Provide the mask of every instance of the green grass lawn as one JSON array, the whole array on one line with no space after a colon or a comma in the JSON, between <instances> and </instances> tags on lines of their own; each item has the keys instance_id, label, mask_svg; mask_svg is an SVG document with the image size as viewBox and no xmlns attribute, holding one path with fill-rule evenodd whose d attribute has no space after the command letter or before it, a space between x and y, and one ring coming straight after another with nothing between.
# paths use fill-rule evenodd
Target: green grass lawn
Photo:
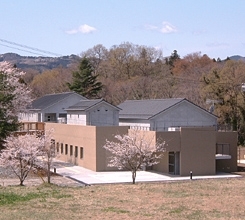
<instances>
[{"instance_id":1,"label":"green grass lawn","mask_svg":"<svg viewBox=\"0 0 245 220\"><path fill-rule=\"evenodd\" d=\"M245 178L232 178L230 179L196 180L179 182L145 183L129 184L116 184L81 187L70 188L44 184L37 187L26 187L16 186L0 187L0 219L85 219L149 219L245 219Z\"/></svg>"}]
</instances>

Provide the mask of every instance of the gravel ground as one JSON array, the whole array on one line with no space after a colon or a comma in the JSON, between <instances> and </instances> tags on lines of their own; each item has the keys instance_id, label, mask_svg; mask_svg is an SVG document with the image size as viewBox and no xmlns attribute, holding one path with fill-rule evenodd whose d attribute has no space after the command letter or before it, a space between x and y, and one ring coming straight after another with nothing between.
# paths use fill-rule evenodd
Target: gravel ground
<instances>
[{"instance_id":1,"label":"gravel ground","mask_svg":"<svg viewBox=\"0 0 245 220\"><path fill-rule=\"evenodd\" d=\"M11 170L6 169L0 166L0 186L6 186L19 185L19 180L13 172L11 172ZM69 178L60 176L56 174L53 174L51 177L51 183L61 186L66 187L77 187L84 186L84 184L82 184ZM32 173L29 173L29 174L25 180L24 183L25 186L36 186L41 184L45 182L43 181L47 182L47 178L44 176L42 176L42 178L36 174Z\"/></svg>"}]
</instances>

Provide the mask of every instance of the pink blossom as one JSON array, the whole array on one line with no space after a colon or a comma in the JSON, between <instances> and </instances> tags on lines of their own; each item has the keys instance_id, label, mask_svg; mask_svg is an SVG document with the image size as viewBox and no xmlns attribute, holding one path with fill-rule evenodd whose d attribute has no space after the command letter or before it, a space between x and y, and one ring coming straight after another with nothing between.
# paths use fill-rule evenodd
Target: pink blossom
<instances>
[{"instance_id":1,"label":"pink blossom","mask_svg":"<svg viewBox=\"0 0 245 220\"><path fill-rule=\"evenodd\" d=\"M117 141L106 141L106 143L103 147L111 153L110 160L108 166L112 167L116 167L119 169L127 169L132 171L132 175L133 183L135 183L136 173L137 170L159 163L165 149L165 142L161 142L154 143L154 136L150 137L150 135L146 136L143 132L132 131L130 135L116 135L115 137Z\"/></svg>"},{"instance_id":2,"label":"pink blossom","mask_svg":"<svg viewBox=\"0 0 245 220\"><path fill-rule=\"evenodd\" d=\"M31 92L29 88L28 88L26 84L20 82L21 77L26 74L25 73L16 68L13 67L13 65L7 62L0 62L0 72L3 76L3 81L0 83L2 84L1 91L2 94L7 96L8 95L12 95L12 100L8 103L4 103L4 106L1 102L1 108L6 110L7 116L18 116L19 113L26 112L27 107L31 102L32 101L31 96Z\"/></svg>"},{"instance_id":3,"label":"pink blossom","mask_svg":"<svg viewBox=\"0 0 245 220\"><path fill-rule=\"evenodd\" d=\"M4 146L5 146L5 149L3 149L0 155L0 165L6 167L6 168L10 168L19 179L20 181L20 185L23 185L23 183L26 178L31 170L34 169L34 165L37 160L37 157L40 155L42 147L42 143L41 139L34 134L25 134L27 135L13 136L13 135L6 138Z\"/></svg>"}]
</instances>

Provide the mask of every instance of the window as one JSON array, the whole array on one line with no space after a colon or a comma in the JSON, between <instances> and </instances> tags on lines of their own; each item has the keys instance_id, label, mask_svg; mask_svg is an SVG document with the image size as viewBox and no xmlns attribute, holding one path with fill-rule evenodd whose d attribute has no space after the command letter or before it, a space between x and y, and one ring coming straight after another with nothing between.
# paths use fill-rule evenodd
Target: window
<instances>
[{"instance_id":1,"label":"window","mask_svg":"<svg viewBox=\"0 0 245 220\"><path fill-rule=\"evenodd\" d=\"M55 148L55 140L53 139L51 139L51 146L54 150Z\"/></svg>"},{"instance_id":2,"label":"window","mask_svg":"<svg viewBox=\"0 0 245 220\"><path fill-rule=\"evenodd\" d=\"M61 154L63 154L63 143L61 143Z\"/></svg>"},{"instance_id":3,"label":"window","mask_svg":"<svg viewBox=\"0 0 245 220\"><path fill-rule=\"evenodd\" d=\"M216 154L226 155L230 155L230 144L228 143L217 143L216 146Z\"/></svg>"},{"instance_id":4,"label":"window","mask_svg":"<svg viewBox=\"0 0 245 220\"><path fill-rule=\"evenodd\" d=\"M83 157L83 147L80 147L80 159L84 158Z\"/></svg>"},{"instance_id":5,"label":"window","mask_svg":"<svg viewBox=\"0 0 245 220\"><path fill-rule=\"evenodd\" d=\"M56 146L57 153L59 153L59 141L58 143L57 141Z\"/></svg>"},{"instance_id":6,"label":"window","mask_svg":"<svg viewBox=\"0 0 245 220\"><path fill-rule=\"evenodd\" d=\"M70 145L70 156L74 155L73 154L73 147L74 146Z\"/></svg>"},{"instance_id":7,"label":"window","mask_svg":"<svg viewBox=\"0 0 245 220\"><path fill-rule=\"evenodd\" d=\"M79 147L75 146L75 156L77 159L78 155L78 148Z\"/></svg>"},{"instance_id":8,"label":"window","mask_svg":"<svg viewBox=\"0 0 245 220\"><path fill-rule=\"evenodd\" d=\"M65 144L65 153L67 156L68 152L68 144Z\"/></svg>"}]
</instances>

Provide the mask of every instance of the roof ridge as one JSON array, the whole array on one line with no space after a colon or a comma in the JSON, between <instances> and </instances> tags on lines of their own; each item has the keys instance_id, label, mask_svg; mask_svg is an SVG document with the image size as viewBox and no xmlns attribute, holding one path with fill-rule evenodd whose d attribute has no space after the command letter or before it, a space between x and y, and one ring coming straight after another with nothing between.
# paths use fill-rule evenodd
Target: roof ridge
<instances>
[{"instance_id":1,"label":"roof ridge","mask_svg":"<svg viewBox=\"0 0 245 220\"><path fill-rule=\"evenodd\" d=\"M119 107L112 104L108 102L103 98L99 98L101 99L95 99L81 100L77 103L73 105L72 105L65 109L66 110L75 110L76 107L76 110L79 110L79 107L84 107L84 110L87 110L94 107L95 106L103 102L107 103L107 105L109 105L115 108L120 109ZM86 101L87 103L86 105L85 103ZM89 103L90 101L90 105ZM83 104L84 103L84 106Z\"/></svg>"},{"instance_id":2,"label":"roof ridge","mask_svg":"<svg viewBox=\"0 0 245 220\"><path fill-rule=\"evenodd\" d=\"M70 92L67 92L55 93L43 95L45 96L58 95L64 94L75 93L74 91ZM40 96L40 98L41 98L41 97Z\"/></svg>"},{"instance_id":3,"label":"roof ridge","mask_svg":"<svg viewBox=\"0 0 245 220\"><path fill-rule=\"evenodd\" d=\"M90 99L80 100L83 101L99 101L104 100L102 98L100 99Z\"/></svg>"},{"instance_id":4,"label":"roof ridge","mask_svg":"<svg viewBox=\"0 0 245 220\"><path fill-rule=\"evenodd\" d=\"M133 100L124 100L127 101L157 101L170 100L175 100L173 99L177 100L176 99L180 100L184 100L186 98L167 98L163 99L145 99L135 100L137 99Z\"/></svg>"}]
</instances>

